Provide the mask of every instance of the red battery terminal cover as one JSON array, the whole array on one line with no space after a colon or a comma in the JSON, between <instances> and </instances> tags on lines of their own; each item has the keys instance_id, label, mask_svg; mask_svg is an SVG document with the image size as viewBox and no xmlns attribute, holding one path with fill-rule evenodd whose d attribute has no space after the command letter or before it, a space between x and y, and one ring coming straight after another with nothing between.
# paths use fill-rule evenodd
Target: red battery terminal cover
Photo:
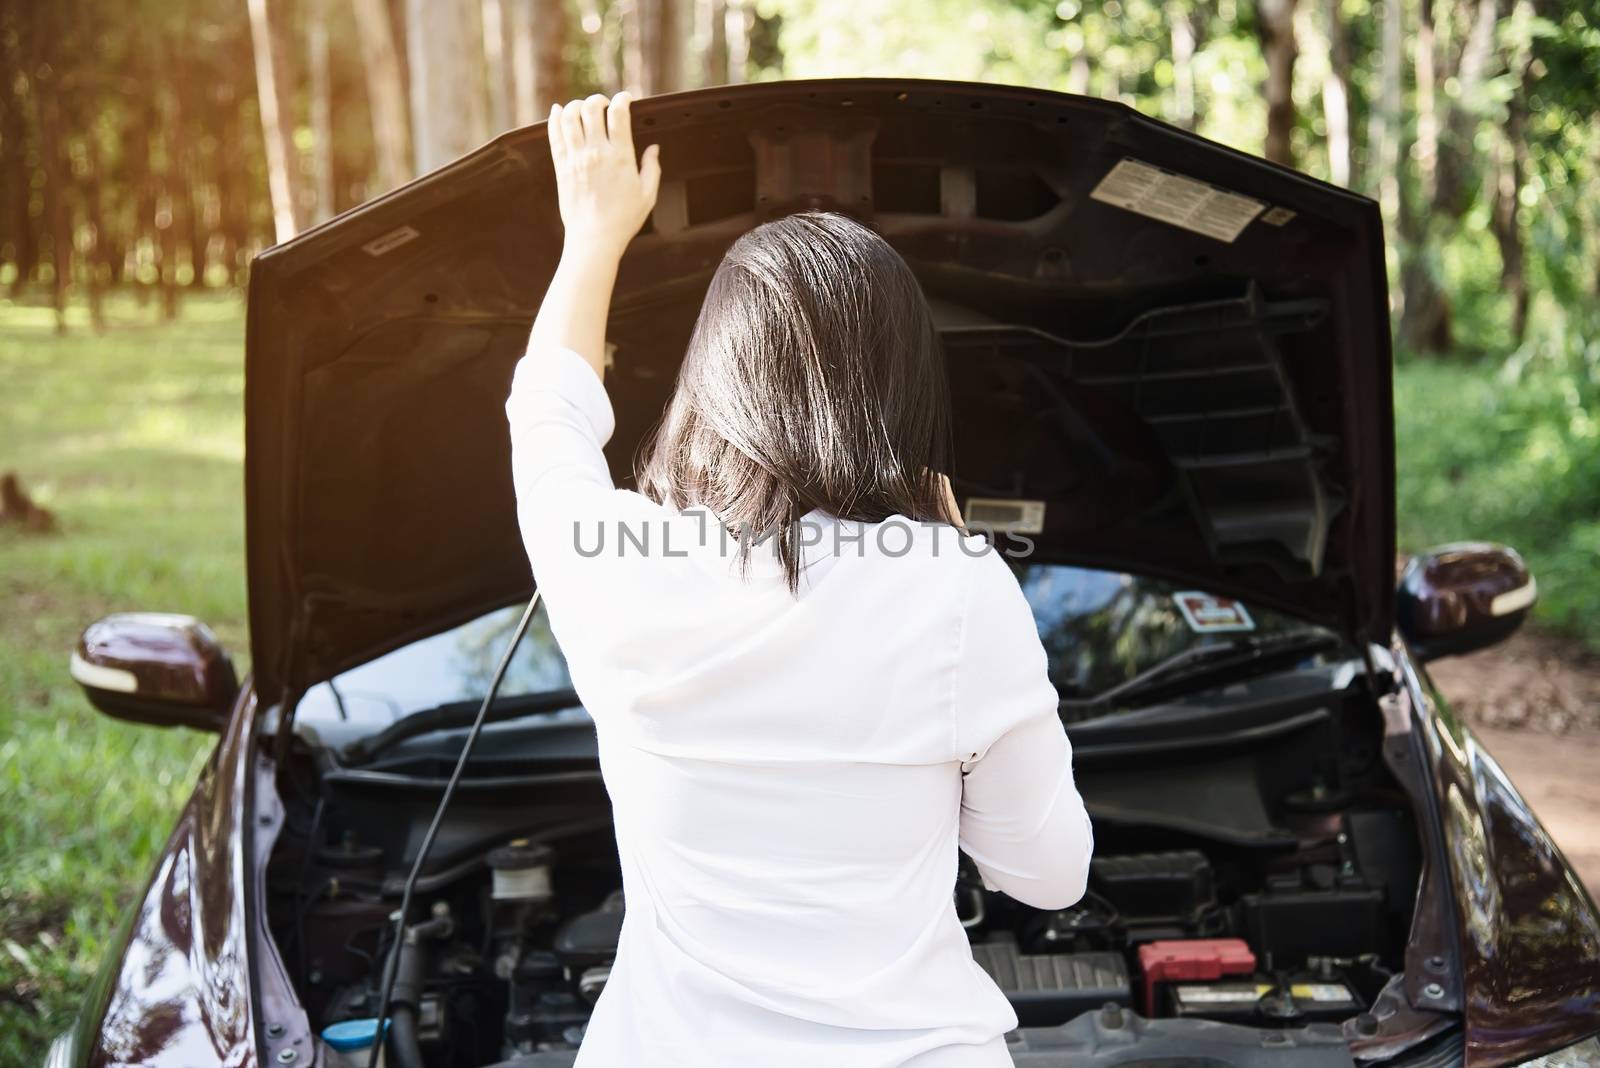
<instances>
[{"instance_id":1,"label":"red battery terminal cover","mask_svg":"<svg viewBox=\"0 0 1600 1068\"><path fill-rule=\"evenodd\" d=\"M1144 1003L1147 1014L1154 1015L1157 1009L1155 1001L1155 987L1158 982L1178 980L1213 980L1228 976L1254 974L1257 959L1246 943L1239 939L1211 939L1207 940L1157 941L1139 946L1138 956L1144 984Z\"/></svg>"}]
</instances>

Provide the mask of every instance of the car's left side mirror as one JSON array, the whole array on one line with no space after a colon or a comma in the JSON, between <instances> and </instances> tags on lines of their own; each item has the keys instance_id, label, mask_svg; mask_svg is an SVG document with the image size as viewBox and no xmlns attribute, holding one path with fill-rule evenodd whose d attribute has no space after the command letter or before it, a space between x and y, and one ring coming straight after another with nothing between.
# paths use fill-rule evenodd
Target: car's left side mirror
<instances>
[{"instance_id":1,"label":"car's left side mirror","mask_svg":"<svg viewBox=\"0 0 1600 1068\"><path fill-rule=\"evenodd\" d=\"M70 673L95 708L114 718L149 724L219 730L225 725L239 689L233 664L208 627L192 616L158 613L127 613L108 616L85 629L70 659Z\"/></svg>"},{"instance_id":2,"label":"car's left side mirror","mask_svg":"<svg viewBox=\"0 0 1600 1068\"><path fill-rule=\"evenodd\" d=\"M1412 558L1402 573L1397 598L1397 625L1413 652L1424 660L1471 652L1502 641L1520 626L1536 599L1537 584L1520 555L1511 548L1493 543L1458 543L1439 547Z\"/></svg>"}]
</instances>

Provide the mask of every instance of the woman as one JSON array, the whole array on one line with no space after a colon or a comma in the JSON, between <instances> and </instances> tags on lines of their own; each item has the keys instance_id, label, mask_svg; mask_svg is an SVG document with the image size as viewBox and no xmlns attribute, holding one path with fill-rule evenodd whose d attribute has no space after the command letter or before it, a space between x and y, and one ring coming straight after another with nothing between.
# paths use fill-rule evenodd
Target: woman
<instances>
[{"instance_id":1,"label":"woman","mask_svg":"<svg viewBox=\"0 0 1600 1068\"><path fill-rule=\"evenodd\" d=\"M617 957L578 1054L582 1068L735 1065L865 1068L1005 1065L1014 1011L973 959L952 902L959 844L989 886L1039 908L1063 908L1082 896L1092 841L1035 623L1014 577L998 553L960 530L949 488L950 414L937 336L916 279L887 242L841 214L805 213L759 226L732 245L712 280L665 418L638 471L639 493L615 488L601 452L615 424L603 382L606 315L621 254L653 207L661 171L655 144L636 163L626 94L552 107L548 127L566 242L507 399L519 517L528 553L576 687L596 722L602 771L613 805L626 908Z\"/></svg>"}]
</instances>

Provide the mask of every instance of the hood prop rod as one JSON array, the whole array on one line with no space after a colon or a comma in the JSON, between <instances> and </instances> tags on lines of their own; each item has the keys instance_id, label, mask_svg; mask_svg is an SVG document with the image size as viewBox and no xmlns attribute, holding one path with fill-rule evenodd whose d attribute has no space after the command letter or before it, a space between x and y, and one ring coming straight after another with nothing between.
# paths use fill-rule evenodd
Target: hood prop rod
<instances>
[{"instance_id":1,"label":"hood prop rod","mask_svg":"<svg viewBox=\"0 0 1600 1068\"><path fill-rule=\"evenodd\" d=\"M376 1036L368 1060L368 1068L375 1068L386 1040L385 1021L388 1016L406 933L406 922L417 882L451 800L515 652L527 630L541 597L536 588L498 664L471 729L464 742L454 769L447 783L405 883L400 905L394 916L395 925L391 947L387 958L377 1011Z\"/></svg>"}]
</instances>

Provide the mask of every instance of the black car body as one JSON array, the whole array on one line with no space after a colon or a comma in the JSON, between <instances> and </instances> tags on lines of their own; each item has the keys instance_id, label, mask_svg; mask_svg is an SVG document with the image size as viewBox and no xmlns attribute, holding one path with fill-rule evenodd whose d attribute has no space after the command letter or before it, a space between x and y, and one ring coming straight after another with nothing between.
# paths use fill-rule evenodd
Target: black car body
<instances>
[{"instance_id":1,"label":"black car body","mask_svg":"<svg viewBox=\"0 0 1600 1068\"><path fill-rule=\"evenodd\" d=\"M644 99L634 106L638 143L660 142L666 177L654 216L623 262L610 325L618 430L608 455L619 481L667 395L703 290L725 246L759 220L818 206L859 216L902 251L939 312L957 406L956 490L969 512L1031 546L1018 571L1039 609L1098 842L1091 899L1048 916L962 884L956 894L979 956L1019 1008L1019 1065L1499 1065L1600 1049L1600 914L1509 781L1426 678L1423 660L1496 641L1523 619L1534 587L1513 553L1458 545L1415 562L1396 591L1390 350L1381 222L1373 202L1100 101L1020 88L897 79L757 84ZM130 719L213 724L223 737L74 1033L51 1053L61 1063L332 1063L318 1034L338 1020L370 1015L385 926L477 694L409 699L429 641L469 634L479 651L505 635L503 609L534 590L517 532L501 403L562 239L543 127L528 127L263 255L253 267L247 349L247 497L252 673L240 690L204 629L166 619L112 619L87 631L73 669L99 707ZM474 758L419 885L417 977L403 995L424 1032L415 1054L429 1064L568 1065L607 961L616 862L591 729L536 635L528 682L504 695L494 744ZM1179 981L1138 951L1219 938L1249 946L1249 972ZM1092 609L1057 611L1050 583L1078 598L1103 587ZM1209 634L1178 601L1223 619ZM529 871L555 888L517 891Z\"/></svg>"}]
</instances>

